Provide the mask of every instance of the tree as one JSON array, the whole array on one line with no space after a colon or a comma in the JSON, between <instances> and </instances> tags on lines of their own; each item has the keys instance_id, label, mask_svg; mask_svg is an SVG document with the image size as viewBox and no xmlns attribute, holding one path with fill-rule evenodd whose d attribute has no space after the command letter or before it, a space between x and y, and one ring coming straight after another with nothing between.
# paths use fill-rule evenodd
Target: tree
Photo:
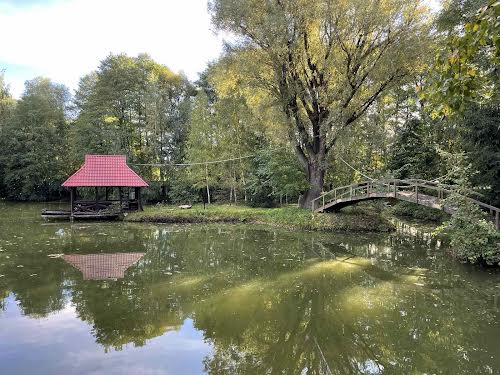
<instances>
[{"instance_id":1,"label":"tree","mask_svg":"<svg viewBox=\"0 0 500 375\"><path fill-rule=\"evenodd\" d=\"M499 169L500 141L500 130L498 126L500 97L498 95L498 65L500 54L499 22L500 12L500 3L486 0L452 0L447 4L438 17L437 22L438 29L442 32L442 44L447 47L438 53L431 74L427 78L420 96L427 103L426 107L435 119L432 123L434 130L433 138L444 151L457 154L463 153L470 166L467 178L471 188L478 190L484 195L483 200L487 199L492 205L500 205L500 174Z\"/></svg>"},{"instance_id":2,"label":"tree","mask_svg":"<svg viewBox=\"0 0 500 375\"><path fill-rule=\"evenodd\" d=\"M250 173L248 185L252 202L253 204L270 206L278 200L282 203L283 201L287 202L289 197L291 199L298 197L300 193L307 187L305 176L293 154L287 151L283 148L274 150L268 148L260 151L255 158L253 167Z\"/></svg>"},{"instance_id":3,"label":"tree","mask_svg":"<svg viewBox=\"0 0 500 375\"><path fill-rule=\"evenodd\" d=\"M5 142L7 139L4 133L4 129L9 123L12 119L12 115L15 107L16 101L12 97L9 91L9 88L4 79L4 75L2 71L0 71L0 198L6 194L6 187L4 186L5 166L5 161L2 155L7 150Z\"/></svg>"},{"instance_id":4,"label":"tree","mask_svg":"<svg viewBox=\"0 0 500 375\"><path fill-rule=\"evenodd\" d=\"M420 120L412 119L406 123L398 130L393 144L391 148L387 168L395 173L395 178L413 178L430 179L438 177L439 171L439 164L438 166L439 156L436 148L433 143L431 126Z\"/></svg>"},{"instance_id":5,"label":"tree","mask_svg":"<svg viewBox=\"0 0 500 375\"><path fill-rule=\"evenodd\" d=\"M263 89L274 98L286 117L289 137L293 141L298 159L307 175L310 186L301 199L301 207L310 207L310 201L320 195L323 188L328 153L334 148L340 133L363 116L382 93L402 81L426 57L426 47L429 40L427 12L418 2L406 0L394 1L390 3L375 1L332 1L328 0L309 2L293 0L266 2L255 0L236 1L232 0L212 0L209 6L217 29L233 33L240 38L232 53L238 56L247 73L248 83L256 89Z\"/></svg>"},{"instance_id":6,"label":"tree","mask_svg":"<svg viewBox=\"0 0 500 375\"><path fill-rule=\"evenodd\" d=\"M21 200L35 200L52 198L60 195L60 183L67 174L68 170L67 158L68 152L67 135L68 131L67 112L70 97L68 89L62 85L54 83L46 78L36 78L25 83L25 90L17 105L10 121L3 129L3 144L0 157L5 169L4 183L7 189L7 198Z\"/></svg>"},{"instance_id":7,"label":"tree","mask_svg":"<svg viewBox=\"0 0 500 375\"><path fill-rule=\"evenodd\" d=\"M465 262L476 263L491 265L500 265L500 232L496 229L494 224L488 219L488 215L478 206L467 198L458 194L454 194L446 198L446 204L455 207L455 212L451 217L451 219L438 228L438 232L444 231L449 234L451 241L451 248L454 256L460 260Z\"/></svg>"},{"instance_id":8,"label":"tree","mask_svg":"<svg viewBox=\"0 0 500 375\"><path fill-rule=\"evenodd\" d=\"M463 112L466 108L466 104L471 103L489 104L498 100L499 96L498 92L499 74L498 66L500 62L500 2L495 0L489 0L487 5L480 8L471 20L465 24L462 32L451 32L445 41L445 48L437 54L432 74L420 96L431 104L433 115L435 117L449 116L455 112Z\"/></svg>"},{"instance_id":9,"label":"tree","mask_svg":"<svg viewBox=\"0 0 500 375\"><path fill-rule=\"evenodd\" d=\"M216 156L215 148L216 146L216 136L214 127L213 116L208 105L208 98L204 91L200 91L196 97L193 107L189 124L189 130L187 142L188 151L187 152L188 160L193 163L200 163L190 167L191 177L195 186L201 188L206 189L207 202L211 203L210 185L212 185L214 181L213 173L209 173L208 164L202 163L215 160ZM212 171L212 165L209 170Z\"/></svg>"},{"instance_id":10,"label":"tree","mask_svg":"<svg viewBox=\"0 0 500 375\"><path fill-rule=\"evenodd\" d=\"M189 167L189 173L194 185L207 191L217 190L227 196L230 202L236 202L240 199L247 201L248 177L253 167L250 156L270 147L265 135L266 122L259 118L260 112L252 102L251 97L244 95L234 83L226 68L228 64L224 58L211 65L203 74L198 82L199 90L194 102L189 124L189 132L187 146L187 161L197 163ZM223 162L211 163L215 160L224 160Z\"/></svg>"},{"instance_id":11,"label":"tree","mask_svg":"<svg viewBox=\"0 0 500 375\"><path fill-rule=\"evenodd\" d=\"M476 14L479 9L487 4L489 0L447 0L443 2L443 6L436 20L437 31L446 33L447 35L451 35L463 31L464 25Z\"/></svg>"},{"instance_id":12,"label":"tree","mask_svg":"<svg viewBox=\"0 0 500 375\"><path fill-rule=\"evenodd\" d=\"M75 123L73 136L77 145L74 155L74 165L80 164L85 153L119 153L126 154L131 162L161 164L181 161L184 155L184 146L192 92L192 88L187 78L174 73L165 66L158 64L145 54L133 57L122 54L109 56L102 61L98 69L81 79L75 102L79 113ZM141 174L154 181L161 191L157 193L155 198L161 196L165 199L167 179L165 168L153 168L147 167L141 169Z\"/></svg>"},{"instance_id":13,"label":"tree","mask_svg":"<svg viewBox=\"0 0 500 375\"><path fill-rule=\"evenodd\" d=\"M475 174L469 177L471 184L482 193L489 202L496 207L500 207L500 103L495 105L485 106L472 105L461 115L449 120L457 125L454 127L459 129L459 139L460 147L466 152L468 159Z\"/></svg>"}]
</instances>

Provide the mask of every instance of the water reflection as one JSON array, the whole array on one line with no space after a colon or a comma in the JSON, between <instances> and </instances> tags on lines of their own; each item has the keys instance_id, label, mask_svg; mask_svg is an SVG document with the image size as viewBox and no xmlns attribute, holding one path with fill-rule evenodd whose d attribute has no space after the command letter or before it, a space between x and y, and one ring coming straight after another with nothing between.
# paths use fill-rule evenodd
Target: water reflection
<instances>
[{"instance_id":1,"label":"water reflection","mask_svg":"<svg viewBox=\"0 0 500 375\"><path fill-rule=\"evenodd\" d=\"M64 260L82 272L84 280L94 280L119 279L124 278L126 270L144 256L144 253L115 253L111 254L99 254L77 255L72 254L63 256Z\"/></svg>"},{"instance_id":2,"label":"water reflection","mask_svg":"<svg viewBox=\"0 0 500 375\"><path fill-rule=\"evenodd\" d=\"M76 348L79 366L69 361L60 361L58 371L86 373L97 361L97 372L107 373L122 367L112 359L124 353L142 371L157 372L227 374L300 374L455 373L492 373L500 368L498 302L492 303L492 295L498 295L499 275L493 271L481 272L449 260L443 253L447 247L433 237L405 225L392 235L296 233L273 229L245 226L198 226L186 227L124 224L42 225L35 219L23 218L23 223L31 228L29 234L19 232L20 225L1 221L0 246L0 319L0 362L9 362L13 373L29 372L25 364L12 362L18 353L38 353L42 358L36 368L41 374L53 371L54 352L67 359L67 349L60 343L85 342L85 350ZM33 322L32 318L48 326L35 332L24 329ZM65 262L47 255L63 252ZM172 354L165 362L165 352ZM49 337L60 337L54 343ZM87 358L81 353L92 352Z\"/></svg>"}]
</instances>

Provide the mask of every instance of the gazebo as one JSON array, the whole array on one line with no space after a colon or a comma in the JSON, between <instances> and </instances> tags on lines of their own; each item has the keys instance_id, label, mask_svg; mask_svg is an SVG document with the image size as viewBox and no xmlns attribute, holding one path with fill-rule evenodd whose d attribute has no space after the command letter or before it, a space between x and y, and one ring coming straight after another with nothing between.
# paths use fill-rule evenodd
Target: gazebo
<instances>
[{"instance_id":1,"label":"gazebo","mask_svg":"<svg viewBox=\"0 0 500 375\"><path fill-rule=\"evenodd\" d=\"M86 155L84 163L81 168L67 179L61 186L70 188L71 197L70 201L71 207L71 217L76 216L93 215L111 210L113 206L121 212L135 210L142 210L141 193L141 188L148 187L148 184L127 165L126 155ZM79 199L77 188L94 188L94 200L88 200ZM117 191L113 189L118 189L118 199L109 198ZM133 198L130 194L133 187Z\"/></svg>"}]
</instances>

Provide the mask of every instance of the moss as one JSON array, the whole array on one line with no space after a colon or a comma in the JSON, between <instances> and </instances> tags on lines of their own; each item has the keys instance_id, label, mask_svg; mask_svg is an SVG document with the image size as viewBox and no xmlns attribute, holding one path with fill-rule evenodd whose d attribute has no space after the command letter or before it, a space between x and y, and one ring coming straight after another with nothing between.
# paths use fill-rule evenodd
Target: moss
<instances>
[{"instance_id":1,"label":"moss","mask_svg":"<svg viewBox=\"0 0 500 375\"><path fill-rule=\"evenodd\" d=\"M349 208L338 213L328 214L314 214L309 210L290 206L279 208L254 208L238 205L209 205L205 210L201 204L189 209L180 209L173 206L157 205L155 206L147 206L143 212L136 212L128 215L125 220L131 222L181 223L259 223L304 230L337 231L370 231L383 232L393 230L393 225L374 210Z\"/></svg>"},{"instance_id":2,"label":"moss","mask_svg":"<svg viewBox=\"0 0 500 375\"><path fill-rule=\"evenodd\" d=\"M450 216L446 213L433 208L428 207L409 202L399 202L392 207L388 209L388 213L397 217L410 218L423 221L429 221L434 222L441 223L446 220L448 220Z\"/></svg>"}]
</instances>

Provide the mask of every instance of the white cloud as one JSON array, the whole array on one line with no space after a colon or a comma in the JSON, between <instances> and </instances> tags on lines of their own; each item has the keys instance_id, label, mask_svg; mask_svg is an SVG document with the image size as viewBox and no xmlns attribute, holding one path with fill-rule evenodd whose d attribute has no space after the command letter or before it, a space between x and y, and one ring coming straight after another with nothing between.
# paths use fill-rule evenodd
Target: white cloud
<instances>
[{"instance_id":1,"label":"white cloud","mask_svg":"<svg viewBox=\"0 0 500 375\"><path fill-rule=\"evenodd\" d=\"M150 54L152 58L178 72L183 71L190 79L195 79L198 73L204 69L207 62L217 57L221 50L221 39L212 33L206 0L67 0L24 8L0 8L0 23L3 35L0 51L0 68L7 63L6 79L11 81L13 91L17 96L22 90L22 82L37 75L45 75L72 88L76 88L79 78L97 67L100 61L110 53L124 52L130 55L136 55L144 52ZM23 66L23 72L35 73L30 76L16 71L16 66Z\"/></svg>"}]
</instances>

